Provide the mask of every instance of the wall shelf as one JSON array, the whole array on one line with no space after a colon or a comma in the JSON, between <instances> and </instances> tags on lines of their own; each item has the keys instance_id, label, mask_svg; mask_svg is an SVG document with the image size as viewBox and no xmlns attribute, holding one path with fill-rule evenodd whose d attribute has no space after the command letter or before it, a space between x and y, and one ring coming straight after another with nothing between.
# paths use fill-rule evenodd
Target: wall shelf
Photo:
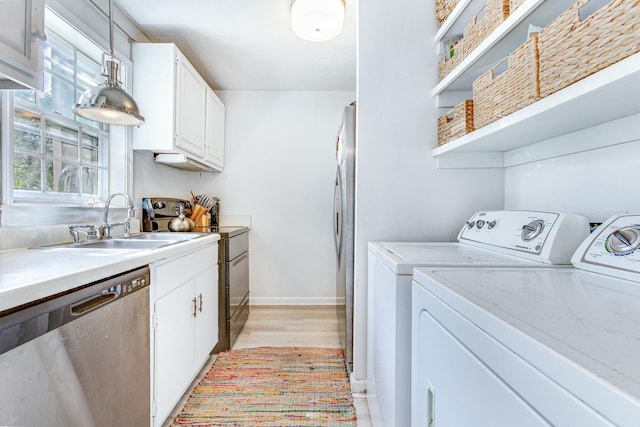
<instances>
[{"instance_id":1,"label":"wall shelf","mask_svg":"<svg viewBox=\"0 0 640 427\"><path fill-rule=\"evenodd\" d=\"M482 159L488 155L479 156L479 162L475 165L472 155L463 155L459 153L488 152L505 152L558 136L573 132L624 117L640 113L640 53L637 53L526 107L503 118L433 150L431 154L435 157L442 157L441 167L498 167L494 157L491 165L483 164ZM452 158L463 157L465 162L453 162L458 166L448 166L444 158L449 154Z\"/></svg>"},{"instance_id":2,"label":"wall shelf","mask_svg":"<svg viewBox=\"0 0 640 427\"><path fill-rule=\"evenodd\" d=\"M474 80L523 43L527 38L529 23L541 27L546 25L558 16L572 4L574 0L527 0L519 7L501 24L472 52L433 89L432 95L436 96L445 91L470 91ZM443 25L434 40L436 44L457 35L462 35L464 28L483 6L486 0L462 0L456 7L449 18Z\"/></svg>"}]
</instances>

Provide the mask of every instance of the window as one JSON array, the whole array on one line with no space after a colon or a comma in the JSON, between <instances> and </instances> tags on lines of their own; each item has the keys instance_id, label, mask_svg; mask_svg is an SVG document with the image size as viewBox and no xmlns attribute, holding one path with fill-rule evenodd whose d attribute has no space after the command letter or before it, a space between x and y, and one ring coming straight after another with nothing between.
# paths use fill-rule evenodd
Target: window
<instances>
[{"instance_id":1,"label":"window","mask_svg":"<svg viewBox=\"0 0 640 427\"><path fill-rule=\"evenodd\" d=\"M75 115L71 109L83 91L102 82L101 67L105 44L91 29L64 10L64 19L46 7L45 12L46 42L44 48L44 88L42 92L28 91L10 91L0 94L0 108L2 120L1 192L0 225L21 225L35 219L40 223L65 223L77 220L78 207L100 207L108 194L117 191L131 192L131 172L128 166L131 161L131 131L121 126L110 127ZM115 53L121 63L122 88L126 88L131 68L126 56ZM42 204L48 205L46 210L40 209ZM79 30L67 22L74 22ZM120 39L127 36L123 34L117 34Z\"/></svg>"},{"instance_id":2,"label":"window","mask_svg":"<svg viewBox=\"0 0 640 427\"><path fill-rule=\"evenodd\" d=\"M47 40L44 47L44 88L43 92L27 91L12 91L5 97L2 108L12 112L9 132L3 133L9 142L7 151L13 153L10 161L2 159L9 172L4 175L8 182L4 183L4 191L10 194L4 197L6 204L22 204L47 203L63 206L90 206L101 203L106 197L114 180L110 176L110 166L120 170L120 164L110 165L110 153L109 144L113 138L119 139L118 144L126 147L125 133L120 131L110 134L109 126L82 118L73 113L72 108L83 91L104 81L101 75L101 57L104 51L98 46L48 9L45 16ZM122 160L115 158L116 163L125 163L124 156ZM123 77L127 75L125 63L122 72Z\"/></svg>"}]
</instances>

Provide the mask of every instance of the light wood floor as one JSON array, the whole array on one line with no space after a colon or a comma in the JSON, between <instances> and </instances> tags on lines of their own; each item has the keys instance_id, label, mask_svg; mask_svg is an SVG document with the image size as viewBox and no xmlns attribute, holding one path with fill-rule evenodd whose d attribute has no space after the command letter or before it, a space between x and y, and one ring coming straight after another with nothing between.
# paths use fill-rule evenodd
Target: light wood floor
<instances>
[{"instance_id":1,"label":"light wood floor","mask_svg":"<svg viewBox=\"0 0 640 427\"><path fill-rule=\"evenodd\" d=\"M251 306L250 314L244 328L232 349L266 346L297 346L340 347L340 340L337 321L334 307L320 306ZM353 398L358 420L357 427L371 427L365 394L354 394ZM176 413L182 408L192 389L209 369L215 358L215 356L210 359L176 408ZM165 426L169 426L175 414L174 412L169 418Z\"/></svg>"},{"instance_id":2,"label":"light wood floor","mask_svg":"<svg viewBox=\"0 0 640 427\"><path fill-rule=\"evenodd\" d=\"M340 347L340 340L335 311L334 307L318 306L251 306L250 315L242 331L232 349L265 346L295 346Z\"/></svg>"}]
</instances>

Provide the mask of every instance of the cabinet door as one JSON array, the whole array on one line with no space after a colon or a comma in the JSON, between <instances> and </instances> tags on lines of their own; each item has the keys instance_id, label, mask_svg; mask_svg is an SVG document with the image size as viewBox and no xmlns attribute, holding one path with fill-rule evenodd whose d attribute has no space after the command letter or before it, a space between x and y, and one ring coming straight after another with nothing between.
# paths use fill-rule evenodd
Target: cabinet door
<instances>
[{"instance_id":1,"label":"cabinet door","mask_svg":"<svg viewBox=\"0 0 640 427\"><path fill-rule=\"evenodd\" d=\"M45 38L44 29L44 0L2 0L0 4L0 89L20 89L26 87L42 91L43 85L43 52L42 45Z\"/></svg>"},{"instance_id":2,"label":"cabinet door","mask_svg":"<svg viewBox=\"0 0 640 427\"><path fill-rule=\"evenodd\" d=\"M171 292L156 301L154 307L157 324L155 329L154 380L154 391L156 410L154 425L161 425L180 398L190 383L193 376L193 370L194 358L193 353L194 331L193 327L194 317L194 281L190 280Z\"/></svg>"},{"instance_id":3,"label":"cabinet door","mask_svg":"<svg viewBox=\"0 0 640 427\"><path fill-rule=\"evenodd\" d=\"M176 107L175 115L176 125L175 146L200 158L204 158L205 130L205 124L206 84L197 72L186 59L185 57L178 53L176 64Z\"/></svg>"},{"instance_id":4,"label":"cabinet door","mask_svg":"<svg viewBox=\"0 0 640 427\"><path fill-rule=\"evenodd\" d=\"M207 110L206 131L206 154L205 161L217 170L222 172L224 165L225 131L225 107L221 100L216 95L213 90L207 88L207 99L206 106Z\"/></svg>"},{"instance_id":5,"label":"cabinet door","mask_svg":"<svg viewBox=\"0 0 640 427\"><path fill-rule=\"evenodd\" d=\"M198 305L197 314L195 319L194 354L194 369L199 370L206 361L210 353L218 341L218 269L217 264L214 264L208 268L195 279L195 295Z\"/></svg>"}]
</instances>

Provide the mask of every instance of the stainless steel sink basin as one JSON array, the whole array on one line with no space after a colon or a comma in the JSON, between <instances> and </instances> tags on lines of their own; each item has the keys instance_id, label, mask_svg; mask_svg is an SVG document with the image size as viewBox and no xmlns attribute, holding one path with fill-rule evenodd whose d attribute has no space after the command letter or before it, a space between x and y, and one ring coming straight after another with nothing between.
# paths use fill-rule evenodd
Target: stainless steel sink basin
<instances>
[{"instance_id":1,"label":"stainless steel sink basin","mask_svg":"<svg viewBox=\"0 0 640 427\"><path fill-rule=\"evenodd\" d=\"M81 249L132 249L130 250L139 249L154 249L172 244L178 242L175 240L154 240L132 239L111 239L107 240L101 240L93 242L76 245L71 244L69 247Z\"/></svg>"},{"instance_id":2,"label":"stainless steel sink basin","mask_svg":"<svg viewBox=\"0 0 640 427\"><path fill-rule=\"evenodd\" d=\"M170 232L147 232L134 235L124 238L118 238L125 240L155 240L176 241L174 242L189 240L195 238L204 236L205 234L190 233Z\"/></svg>"},{"instance_id":3,"label":"stainless steel sink basin","mask_svg":"<svg viewBox=\"0 0 640 427\"><path fill-rule=\"evenodd\" d=\"M191 233L149 232L151 233L142 233L125 237L114 238L103 240L98 240L77 244L69 243L35 247L38 249L55 249L59 248L76 249L109 249L132 250L148 250L155 249L166 246L205 236L207 234Z\"/></svg>"}]
</instances>

